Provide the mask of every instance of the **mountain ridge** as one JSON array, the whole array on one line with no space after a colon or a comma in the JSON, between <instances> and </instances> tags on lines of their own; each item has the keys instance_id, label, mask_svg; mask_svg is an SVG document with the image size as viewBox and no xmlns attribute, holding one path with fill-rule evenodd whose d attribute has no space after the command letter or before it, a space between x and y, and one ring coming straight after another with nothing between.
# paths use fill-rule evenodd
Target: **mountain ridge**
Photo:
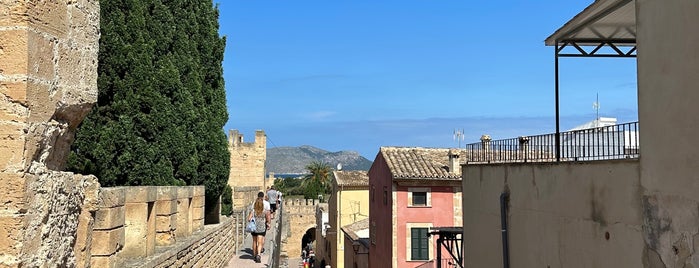
<instances>
[{"instance_id":1,"label":"mountain ridge","mask_svg":"<svg viewBox=\"0 0 699 268\"><path fill-rule=\"evenodd\" d=\"M276 174L302 174L307 173L305 167L313 161L319 161L327 163L334 169L340 163L343 170L368 170L371 166L372 162L355 151L343 151L331 152L323 149L308 145L303 145L296 147L287 146L285 147L275 147L267 149L267 173L272 172Z\"/></svg>"}]
</instances>

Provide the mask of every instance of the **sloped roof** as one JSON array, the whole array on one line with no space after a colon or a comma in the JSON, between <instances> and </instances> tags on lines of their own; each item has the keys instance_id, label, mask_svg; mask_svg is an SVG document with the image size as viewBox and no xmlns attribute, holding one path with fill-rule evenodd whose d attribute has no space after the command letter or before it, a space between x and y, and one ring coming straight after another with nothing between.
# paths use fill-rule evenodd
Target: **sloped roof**
<instances>
[{"instance_id":1,"label":"sloped roof","mask_svg":"<svg viewBox=\"0 0 699 268\"><path fill-rule=\"evenodd\" d=\"M368 188L369 183L369 179L367 171L334 171L334 176L338 186L367 186Z\"/></svg>"},{"instance_id":2,"label":"sloped roof","mask_svg":"<svg viewBox=\"0 0 699 268\"><path fill-rule=\"evenodd\" d=\"M341 227L342 231L346 233L352 240L357 240L361 238L368 238L369 220L368 218L361 220L351 224L347 225Z\"/></svg>"},{"instance_id":3,"label":"sloped roof","mask_svg":"<svg viewBox=\"0 0 699 268\"><path fill-rule=\"evenodd\" d=\"M597 0L586 8L570 20L545 40L545 45L550 46L557 45L557 41L570 40L588 41L599 40L613 40L615 39L636 40L636 34L635 1L631 0Z\"/></svg>"},{"instance_id":4,"label":"sloped roof","mask_svg":"<svg viewBox=\"0 0 699 268\"><path fill-rule=\"evenodd\" d=\"M465 164L467 155L466 150L458 149L436 148L408 147L381 147L380 152L386 161L389 168L394 179L434 179L461 180L461 174L459 169L455 172L449 170L449 151L460 154L459 161L460 164Z\"/></svg>"}]
</instances>

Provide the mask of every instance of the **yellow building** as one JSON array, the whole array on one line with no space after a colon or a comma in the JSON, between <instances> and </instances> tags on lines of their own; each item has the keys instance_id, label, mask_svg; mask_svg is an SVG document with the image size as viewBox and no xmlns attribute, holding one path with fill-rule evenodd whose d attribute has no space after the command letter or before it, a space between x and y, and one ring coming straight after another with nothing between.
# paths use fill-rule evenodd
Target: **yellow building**
<instances>
[{"instance_id":1,"label":"yellow building","mask_svg":"<svg viewBox=\"0 0 699 268\"><path fill-rule=\"evenodd\" d=\"M344 267L345 246L343 233L339 228L368 218L369 212L369 185L368 176L366 171L333 171L334 176L332 194L329 201L329 227L326 233L329 241L330 249L325 257L327 262L332 267ZM347 245L347 250L352 250L351 245Z\"/></svg>"}]
</instances>

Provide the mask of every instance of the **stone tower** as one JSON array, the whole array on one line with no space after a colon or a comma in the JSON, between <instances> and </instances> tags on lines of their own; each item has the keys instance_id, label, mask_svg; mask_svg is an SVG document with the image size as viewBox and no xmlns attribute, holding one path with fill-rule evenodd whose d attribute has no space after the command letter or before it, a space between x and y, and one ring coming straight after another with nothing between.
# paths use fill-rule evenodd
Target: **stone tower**
<instances>
[{"instance_id":1,"label":"stone tower","mask_svg":"<svg viewBox=\"0 0 699 268\"><path fill-rule=\"evenodd\" d=\"M228 183L235 192L235 187L257 187L261 190L265 188L265 173L266 151L266 133L262 130L255 131L255 141L252 143L245 143L243 140L243 135L236 130L230 130L228 140L228 147L230 154L230 170Z\"/></svg>"}]
</instances>

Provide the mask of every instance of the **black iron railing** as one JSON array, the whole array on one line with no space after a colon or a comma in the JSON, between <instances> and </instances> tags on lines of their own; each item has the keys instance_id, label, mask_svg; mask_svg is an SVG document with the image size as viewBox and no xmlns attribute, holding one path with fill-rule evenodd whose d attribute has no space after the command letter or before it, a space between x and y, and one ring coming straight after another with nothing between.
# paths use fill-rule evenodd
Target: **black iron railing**
<instances>
[{"instance_id":1,"label":"black iron railing","mask_svg":"<svg viewBox=\"0 0 699 268\"><path fill-rule=\"evenodd\" d=\"M466 145L469 154L468 163L533 162L553 162L558 160L563 161L587 161L634 158L639 158L639 126L637 122L563 132L560 133L559 148L560 156L556 155L557 142L555 133L498 140L491 140L485 135L480 142Z\"/></svg>"}]
</instances>

